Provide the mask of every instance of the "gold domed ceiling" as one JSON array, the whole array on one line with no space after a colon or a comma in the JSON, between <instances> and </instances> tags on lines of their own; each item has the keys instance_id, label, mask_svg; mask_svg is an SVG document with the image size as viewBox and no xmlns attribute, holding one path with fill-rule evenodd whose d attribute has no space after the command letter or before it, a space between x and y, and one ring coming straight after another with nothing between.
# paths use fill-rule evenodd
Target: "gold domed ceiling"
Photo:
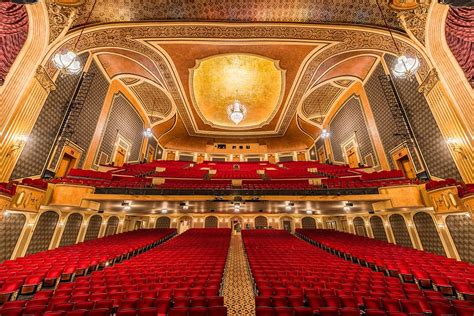
<instances>
[{"instance_id":1,"label":"gold domed ceiling","mask_svg":"<svg viewBox=\"0 0 474 316\"><path fill-rule=\"evenodd\" d=\"M284 89L284 71L278 68L278 61L261 56L246 54L228 54L213 56L196 62L196 67L190 71L190 80L193 103L204 122L214 127L236 129L246 129L259 127L272 119L281 103L282 96ZM227 108L235 99L245 106L248 113L241 123L236 126L228 117Z\"/></svg>"}]
</instances>

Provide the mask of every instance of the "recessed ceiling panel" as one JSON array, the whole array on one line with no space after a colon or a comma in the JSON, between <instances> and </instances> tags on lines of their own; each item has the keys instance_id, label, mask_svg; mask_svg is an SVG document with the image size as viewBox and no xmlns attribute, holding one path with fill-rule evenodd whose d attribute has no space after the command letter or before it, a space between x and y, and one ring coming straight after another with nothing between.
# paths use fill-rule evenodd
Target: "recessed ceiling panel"
<instances>
[{"instance_id":1,"label":"recessed ceiling panel","mask_svg":"<svg viewBox=\"0 0 474 316\"><path fill-rule=\"evenodd\" d=\"M271 120L276 112L281 102L284 89L284 77L285 73L278 65L278 61L266 57L249 54L226 54L213 56L196 62L196 67L190 71L190 82L193 102L198 113L204 121L214 127L234 129L260 127ZM246 107L247 113L243 121L236 125L228 118L227 107L237 100Z\"/></svg>"}]
</instances>

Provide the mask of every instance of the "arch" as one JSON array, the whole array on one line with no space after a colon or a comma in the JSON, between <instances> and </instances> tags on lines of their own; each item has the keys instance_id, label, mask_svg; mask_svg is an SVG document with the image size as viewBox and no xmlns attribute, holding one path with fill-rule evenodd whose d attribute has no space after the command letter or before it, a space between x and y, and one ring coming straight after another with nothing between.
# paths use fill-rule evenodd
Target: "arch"
<instances>
[{"instance_id":1,"label":"arch","mask_svg":"<svg viewBox=\"0 0 474 316\"><path fill-rule=\"evenodd\" d=\"M26 222L26 216L22 214L14 213L10 213L9 215L5 215L2 221L0 221L0 244L2 245L0 248L0 262L11 259L12 255L22 231L24 226Z\"/></svg>"},{"instance_id":2,"label":"arch","mask_svg":"<svg viewBox=\"0 0 474 316\"><path fill-rule=\"evenodd\" d=\"M155 224L155 228L166 229L166 228L170 228L171 220L169 217L163 216L157 219Z\"/></svg>"},{"instance_id":3,"label":"arch","mask_svg":"<svg viewBox=\"0 0 474 316\"><path fill-rule=\"evenodd\" d=\"M77 213L73 213L68 216L66 224L60 240L59 246L66 246L71 245L76 243L80 228L83 220L83 216L81 214Z\"/></svg>"},{"instance_id":4,"label":"arch","mask_svg":"<svg viewBox=\"0 0 474 316\"><path fill-rule=\"evenodd\" d=\"M280 218L280 225L281 229L285 230L289 232L295 231L294 230L294 222L293 218L292 218L288 216L283 216L285 217Z\"/></svg>"},{"instance_id":5,"label":"arch","mask_svg":"<svg viewBox=\"0 0 474 316\"><path fill-rule=\"evenodd\" d=\"M417 212L413 217L413 222L414 222L422 245L424 250L427 251L436 253L440 255L447 256L437 230L433 219L431 215L425 212Z\"/></svg>"},{"instance_id":6,"label":"arch","mask_svg":"<svg viewBox=\"0 0 474 316\"><path fill-rule=\"evenodd\" d=\"M404 218L402 215L398 214L392 214L389 218L389 220L395 240L395 243L402 246L409 247L413 248L413 244Z\"/></svg>"},{"instance_id":7,"label":"arch","mask_svg":"<svg viewBox=\"0 0 474 316\"><path fill-rule=\"evenodd\" d=\"M108 236L116 234L119 222L119 218L117 216L113 216L108 219L106 228L104 236Z\"/></svg>"},{"instance_id":8,"label":"arch","mask_svg":"<svg viewBox=\"0 0 474 316\"><path fill-rule=\"evenodd\" d=\"M205 218L205 223L204 227L207 228L217 228L218 226L218 218L215 216L209 216Z\"/></svg>"},{"instance_id":9,"label":"arch","mask_svg":"<svg viewBox=\"0 0 474 316\"><path fill-rule=\"evenodd\" d=\"M266 217L264 216L257 216L254 220L254 224L256 229L263 229L268 228L268 221Z\"/></svg>"},{"instance_id":10,"label":"arch","mask_svg":"<svg viewBox=\"0 0 474 316\"><path fill-rule=\"evenodd\" d=\"M314 218L310 217L303 217L301 221L303 230L304 229L316 229L316 222Z\"/></svg>"},{"instance_id":11,"label":"arch","mask_svg":"<svg viewBox=\"0 0 474 316\"><path fill-rule=\"evenodd\" d=\"M40 215L36 225L31 239L27 249L26 254L33 254L42 251L48 250L59 219L59 214L53 211L46 211Z\"/></svg>"},{"instance_id":12,"label":"arch","mask_svg":"<svg viewBox=\"0 0 474 316\"><path fill-rule=\"evenodd\" d=\"M86 241L98 238L99 233L102 222L102 217L99 215L93 215L89 220L89 221L85 236L84 241Z\"/></svg>"},{"instance_id":13,"label":"arch","mask_svg":"<svg viewBox=\"0 0 474 316\"><path fill-rule=\"evenodd\" d=\"M359 217L355 217L357 218L354 218L353 223L356 234L360 236L367 237L367 232L363 218Z\"/></svg>"},{"instance_id":14,"label":"arch","mask_svg":"<svg viewBox=\"0 0 474 316\"><path fill-rule=\"evenodd\" d=\"M462 260L467 262L474 263L474 226L473 222L471 218L465 215L449 215L446 219L446 223L459 255Z\"/></svg>"},{"instance_id":15,"label":"arch","mask_svg":"<svg viewBox=\"0 0 474 316\"><path fill-rule=\"evenodd\" d=\"M388 242L388 240L384 226L382 218L378 216L372 216L370 219L370 224L373 232L374 238L378 240L382 240Z\"/></svg>"}]
</instances>

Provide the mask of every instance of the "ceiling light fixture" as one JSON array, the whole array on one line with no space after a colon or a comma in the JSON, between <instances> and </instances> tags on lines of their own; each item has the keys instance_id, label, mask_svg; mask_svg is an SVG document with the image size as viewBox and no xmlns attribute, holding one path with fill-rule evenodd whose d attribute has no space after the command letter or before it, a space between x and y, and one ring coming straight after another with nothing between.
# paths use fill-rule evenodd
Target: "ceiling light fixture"
<instances>
[{"instance_id":1,"label":"ceiling light fixture","mask_svg":"<svg viewBox=\"0 0 474 316\"><path fill-rule=\"evenodd\" d=\"M168 212L168 210L166 209L164 209L160 212L163 214L167 214Z\"/></svg>"},{"instance_id":2,"label":"ceiling light fixture","mask_svg":"<svg viewBox=\"0 0 474 316\"><path fill-rule=\"evenodd\" d=\"M228 117L233 123L237 125L241 123L245 118L247 113L247 110L245 106L241 104L239 100L235 99L233 103L229 105L227 109Z\"/></svg>"},{"instance_id":3,"label":"ceiling light fixture","mask_svg":"<svg viewBox=\"0 0 474 316\"><path fill-rule=\"evenodd\" d=\"M376 2L381 15L385 26L388 30L389 34L397 52L398 57L396 63L393 67L393 73L396 77L404 79L412 80L417 72L420 65L419 59L415 56L411 56L402 54L400 49L392 33L391 29L388 25L387 21L380 4L378 0Z\"/></svg>"},{"instance_id":4,"label":"ceiling light fixture","mask_svg":"<svg viewBox=\"0 0 474 316\"><path fill-rule=\"evenodd\" d=\"M143 133L145 137L150 138L154 135L153 134L151 128L146 128L148 129L145 129Z\"/></svg>"},{"instance_id":5,"label":"ceiling light fixture","mask_svg":"<svg viewBox=\"0 0 474 316\"><path fill-rule=\"evenodd\" d=\"M322 139L326 139L330 137L330 132L325 129L323 129L321 133L321 137Z\"/></svg>"},{"instance_id":6,"label":"ceiling light fixture","mask_svg":"<svg viewBox=\"0 0 474 316\"><path fill-rule=\"evenodd\" d=\"M72 49L64 48L60 50L52 57L52 61L56 68L61 72L66 74L73 75L79 74L82 70L82 65L79 57L77 53L77 46L83 34L83 32L90 19L93 10L94 10L97 0L95 0L90 11L85 23Z\"/></svg>"}]
</instances>

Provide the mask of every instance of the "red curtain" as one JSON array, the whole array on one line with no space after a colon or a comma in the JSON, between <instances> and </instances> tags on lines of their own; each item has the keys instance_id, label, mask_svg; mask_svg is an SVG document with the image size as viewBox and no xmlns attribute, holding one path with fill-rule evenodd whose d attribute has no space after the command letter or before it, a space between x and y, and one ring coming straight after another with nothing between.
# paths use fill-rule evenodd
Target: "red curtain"
<instances>
[{"instance_id":1,"label":"red curtain","mask_svg":"<svg viewBox=\"0 0 474 316\"><path fill-rule=\"evenodd\" d=\"M28 32L28 17L26 8L22 5L15 4L7 2L0 2L0 85L2 85L9 70L24 44L27 38Z\"/></svg>"},{"instance_id":2,"label":"red curtain","mask_svg":"<svg viewBox=\"0 0 474 316\"><path fill-rule=\"evenodd\" d=\"M458 8L450 7L446 21L445 35L448 45L464 72L472 87L474 87L474 8Z\"/></svg>"}]
</instances>

